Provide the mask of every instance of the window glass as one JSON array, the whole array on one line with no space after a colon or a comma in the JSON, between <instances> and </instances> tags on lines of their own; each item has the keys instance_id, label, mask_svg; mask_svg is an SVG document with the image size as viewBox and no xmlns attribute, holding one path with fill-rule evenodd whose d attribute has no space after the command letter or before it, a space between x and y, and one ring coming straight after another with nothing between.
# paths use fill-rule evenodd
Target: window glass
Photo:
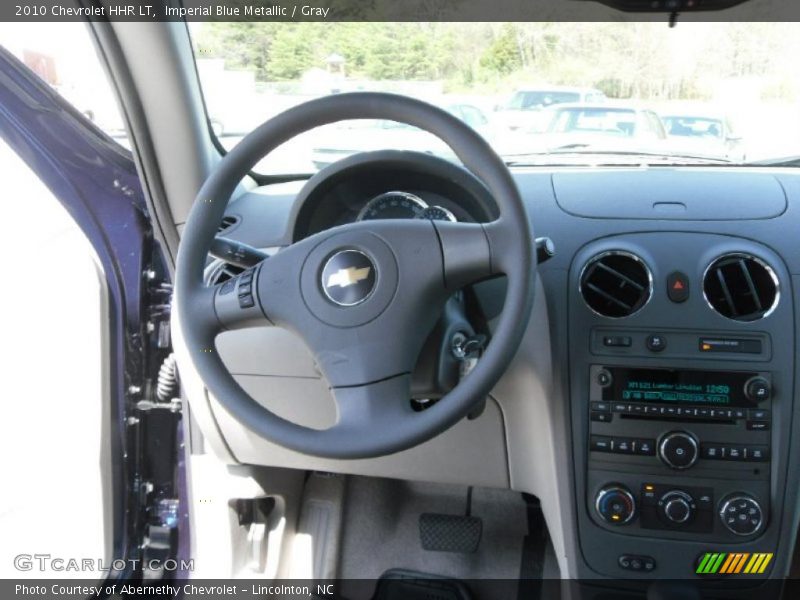
<instances>
[{"instance_id":1,"label":"window glass","mask_svg":"<svg viewBox=\"0 0 800 600\"><path fill-rule=\"evenodd\" d=\"M367 90L405 94L445 108L459 106L458 115L488 141L499 154L518 164L525 155L536 155L536 164L546 164L549 150L564 147L564 140L552 138L553 129L563 133L593 133L591 146L581 150L575 142L573 163L598 164L591 152L645 152L680 161L738 162L800 155L800 86L795 57L800 56L800 23L700 23L679 21L675 28L660 22L564 23L189 23L197 64L212 126L224 148L229 148L260 123L290 106L325 95ZM408 127L351 128L352 135L342 135L339 126L302 135L257 165L260 173L310 173L333 160L358 152L391 148L427 152L449 159L455 156L433 137ZM699 117L723 123L729 118L737 122L736 153L719 143L725 135ZM547 109L576 104L586 109L575 115L553 115ZM667 116L680 120L690 132L668 124L665 133L658 121ZM643 144L636 125L651 132ZM486 119L474 118L468 106L475 107ZM599 104L610 106L606 111L591 111ZM548 127L556 117L557 127Z\"/></svg>"},{"instance_id":2,"label":"window glass","mask_svg":"<svg viewBox=\"0 0 800 600\"><path fill-rule=\"evenodd\" d=\"M33 22L29 23L0 23L0 44L9 51L52 87L98 127L121 144L127 146L128 142L124 123L112 88L95 50L87 25L78 22L54 23Z\"/></svg>"}]
</instances>

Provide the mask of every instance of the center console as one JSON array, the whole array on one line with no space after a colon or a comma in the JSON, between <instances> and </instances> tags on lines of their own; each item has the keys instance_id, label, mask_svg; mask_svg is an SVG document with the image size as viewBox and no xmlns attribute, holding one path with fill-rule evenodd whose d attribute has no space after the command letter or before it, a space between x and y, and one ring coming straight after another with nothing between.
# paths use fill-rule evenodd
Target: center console
<instances>
[{"instance_id":1,"label":"center console","mask_svg":"<svg viewBox=\"0 0 800 600\"><path fill-rule=\"evenodd\" d=\"M595 519L603 526L631 525L629 534L652 535L655 530L670 534L680 533L699 539L712 534L717 540L731 540L754 535L761 531L769 517L769 474L772 382L770 372L628 367L608 365L591 365L589 371L589 474L593 484L599 486L595 495ZM675 475L668 481L659 480L653 467L667 467ZM607 470L623 470L617 481L603 482ZM746 341L754 348L763 347L764 339L752 338ZM626 337L603 335L603 341ZM678 485L675 476L687 482ZM695 334L702 344L703 334Z\"/></svg>"},{"instance_id":2,"label":"center console","mask_svg":"<svg viewBox=\"0 0 800 600\"><path fill-rule=\"evenodd\" d=\"M713 578L715 574L703 573L699 565L707 552L768 553L775 551L780 531L792 403L794 347L791 296L779 293L789 279L780 259L765 247L730 237L684 233L654 232L607 238L586 247L577 255L570 276L570 398L579 540L584 559L593 573L611 577ZM768 576L771 565L763 560L758 566L743 563L740 570L755 578Z\"/></svg>"}]
</instances>

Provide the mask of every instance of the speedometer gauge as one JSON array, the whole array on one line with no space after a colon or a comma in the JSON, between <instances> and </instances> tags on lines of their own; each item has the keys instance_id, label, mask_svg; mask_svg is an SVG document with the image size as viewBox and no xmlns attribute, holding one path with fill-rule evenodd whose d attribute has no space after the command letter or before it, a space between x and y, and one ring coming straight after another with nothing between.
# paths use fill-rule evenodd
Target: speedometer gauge
<instances>
[{"instance_id":1,"label":"speedometer gauge","mask_svg":"<svg viewBox=\"0 0 800 600\"><path fill-rule=\"evenodd\" d=\"M377 196L369 201L358 214L356 221L383 219L413 219L418 217L429 207L422 199L411 193L399 191L391 191Z\"/></svg>"},{"instance_id":2,"label":"speedometer gauge","mask_svg":"<svg viewBox=\"0 0 800 600\"><path fill-rule=\"evenodd\" d=\"M443 207L436 205L432 206L428 206L419 216L419 218L424 219L456 222L457 220L454 214L449 210Z\"/></svg>"}]
</instances>

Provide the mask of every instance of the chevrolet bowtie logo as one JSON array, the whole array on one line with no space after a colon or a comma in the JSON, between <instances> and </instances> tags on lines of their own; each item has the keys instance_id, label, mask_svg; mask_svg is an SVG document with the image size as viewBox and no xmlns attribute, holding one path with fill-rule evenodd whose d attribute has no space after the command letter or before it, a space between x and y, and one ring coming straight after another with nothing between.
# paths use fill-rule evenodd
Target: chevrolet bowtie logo
<instances>
[{"instance_id":1,"label":"chevrolet bowtie logo","mask_svg":"<svg viewBox=\"0 0 800 600\"><path fill-rule=\"evenodd\" d=\"M355 267L350 267L346 269L340 269L335 273L331 274L328 279L326 286L327 288L338 286L342 288L357 284L359 282L368 278L371 270L370 267L357 268Z\"/></svg>"}]
</instances>

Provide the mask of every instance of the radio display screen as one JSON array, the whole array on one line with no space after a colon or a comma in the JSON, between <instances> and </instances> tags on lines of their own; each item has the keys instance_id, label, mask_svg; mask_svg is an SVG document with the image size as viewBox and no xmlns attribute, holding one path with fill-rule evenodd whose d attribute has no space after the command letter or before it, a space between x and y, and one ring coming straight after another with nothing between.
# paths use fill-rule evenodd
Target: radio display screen
<instances>
[{"instance_id":1,"label":"radio display screen","mask_svg":"<svg viewBox=\"0 0 800 600\"><path fill-rule=\"evenodd\" d=\"M700 405L727 407L750 407L754 404L745 396L744 383L756 373L745 372L657 369L606 367L612 374L612 384L603 389L603 401L651 402L663 404Z\"/></svg>"}]
</instances>

